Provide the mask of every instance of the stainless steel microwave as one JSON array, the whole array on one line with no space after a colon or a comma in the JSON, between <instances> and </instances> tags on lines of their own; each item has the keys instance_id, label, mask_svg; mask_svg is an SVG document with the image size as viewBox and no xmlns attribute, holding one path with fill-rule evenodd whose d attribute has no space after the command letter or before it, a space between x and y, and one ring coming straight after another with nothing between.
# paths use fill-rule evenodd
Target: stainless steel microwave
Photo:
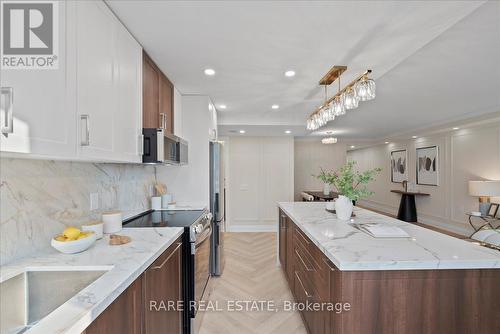
<instances>
[{"instance_id":1,"label":"stainless steel microwave","mask_svg":"<svg viewBox=\"0 0 500 334\"><path fill-rule=\"evenodd\" d=\"M164 129L158 128L143 128L144 143L143 158L143 163L156 164L163 164L182 165L188 163L188 142L174 135L168 134L165 133Z\"/></svg>"}]
</instances>

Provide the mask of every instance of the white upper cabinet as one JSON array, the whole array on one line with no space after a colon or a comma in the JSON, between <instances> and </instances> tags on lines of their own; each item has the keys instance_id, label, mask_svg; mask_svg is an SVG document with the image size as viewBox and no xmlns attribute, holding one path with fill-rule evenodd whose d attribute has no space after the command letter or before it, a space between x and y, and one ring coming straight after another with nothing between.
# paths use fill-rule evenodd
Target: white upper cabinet
<instances>
[{"instance_id":1,"label":"white upper cabinet","mask_svg":"<svg viewBox=\"0 0 500 334\"><path fill-rule=\"evenodd\" d=\"M142 69L141 47L121 24L105 4L99 1L78 1L77 6L77 117L79 124L78 138L79 156L88 160L118 161L129 162L140 162L142 158L139 137L142 130L142 87L141 83Z\"/></svg>"},{"instance_id":2,"label":"white upper cabinet","mask_svg":"<svg viewBox=\"0 0 500 334\"><path fill-rule=\"evenodd\" d=\"M66 42L66 32L68 23L66 19L67 3L61 1L56 4L58 10L54 10L56 24L53 34L53 51L57 55L58 69L41 68L36 70L31 67L11 69L1 65L0 72L0 85L2 89L0 124L2 131L0 142L0 151L5 152L24 153L33 156L43 155L68 157L75 156L75 134L76 126L74 108L74 94L75 82L71 76L72 69L71 51ZM26 47L40 46L39 41L34 38L20 41ZM20 42L11 39L11 43L18 47ZM16 19L10 11L11 19ZM12 121L12 129L8 126ZM12 100L12 109L9 105Z\"/></svg>"},{"instance_id":3,"label":"white upper cabinet","mask_svg":"<svg viewBox=\"0 0 500 334\"><path fill-rule=\"evenodd\" d=\"M1 106L0 125L2 130L1 141L1 152L14 152L16 157L39 157L43 158L103 162L128 162L137 163L142 161L142 48L115 16L103 1L55 1L57 17L57 32L54 36L59 65L58 69L1 69ZM12 118L12 131L9 125Z\"/></svg>"}]
</instances>

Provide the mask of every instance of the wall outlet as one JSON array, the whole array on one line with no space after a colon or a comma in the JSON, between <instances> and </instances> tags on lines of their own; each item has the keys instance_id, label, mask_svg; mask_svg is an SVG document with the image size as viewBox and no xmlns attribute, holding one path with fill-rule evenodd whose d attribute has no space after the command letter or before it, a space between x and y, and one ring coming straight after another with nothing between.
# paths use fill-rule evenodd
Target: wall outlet
<instances>
[{"instance_id":1,"label":"wall outlet","mask_svg":"<svg viewBox=\"0 0 500 334\"><path fill-rule=\"evenodd\" d=\"M91 193L90 196L90 211L96 210L99 209L99 197L98 193Z\"/></svg>"}]
</instances>

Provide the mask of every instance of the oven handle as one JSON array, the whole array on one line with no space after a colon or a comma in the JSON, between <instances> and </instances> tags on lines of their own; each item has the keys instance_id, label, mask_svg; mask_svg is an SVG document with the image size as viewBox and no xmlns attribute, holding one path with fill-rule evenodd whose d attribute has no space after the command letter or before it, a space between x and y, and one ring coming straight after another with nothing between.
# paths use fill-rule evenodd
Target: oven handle
<instances>
[{"instance_id":1,"label":"oven handle","mask_svg":"<svg viewBox=\"0 0 500 334\"><path fill-rule=\"evenodd\" d=\"M172 256L178 249L182 244L180 241L175 248L167 258L158 266L154 266L150 269L157 270L162 269L162 268L165 264Z\"/></svg>"},{"instance_id":2,"label":"oven handle","mask_svg":"<svg viewBox=\"0 0 500 334\"><path fill-rule=\"evenodd\" d=\"M205 229L202 233L200 238L197 238L196 242L195 243L195 247L197 248L204 242L209 238L212 233L212 229L209 225L209 227Z\"/></svg>"}]
</instances>

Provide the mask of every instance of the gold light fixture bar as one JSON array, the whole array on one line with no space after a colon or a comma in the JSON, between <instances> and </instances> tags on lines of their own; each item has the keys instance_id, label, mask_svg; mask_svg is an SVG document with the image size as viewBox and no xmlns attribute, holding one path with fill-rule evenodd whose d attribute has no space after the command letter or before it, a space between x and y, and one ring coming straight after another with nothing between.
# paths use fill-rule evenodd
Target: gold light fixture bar
<instances>
[{"instance_id":1,"label":"gold light fixture bar","mask_svg":"<svg viewBox=\"0 0 500 334\"><path fill-rule=\"evenodd\" d=\"M319 82L320 85L329 85L339 78L342 73L347 70L347 66L333 66L329 71Z\"/></svg>"},{"instance_id":2,"label":"gold light fixture bar","mask_svg":"<svg viewBox=\"0 0 500 334\"><path fill-rule=\"evenodd\" d=\"M352 81L341 90L340 90L333 96L327 100L314 112L310 115L312 116L318 113L326 106L332 102L336 97L341 95L343 92L352 87L361 79L365 76L366 76L372 72L373 71L369 69Z\"/></svg>"}]
</instances>

